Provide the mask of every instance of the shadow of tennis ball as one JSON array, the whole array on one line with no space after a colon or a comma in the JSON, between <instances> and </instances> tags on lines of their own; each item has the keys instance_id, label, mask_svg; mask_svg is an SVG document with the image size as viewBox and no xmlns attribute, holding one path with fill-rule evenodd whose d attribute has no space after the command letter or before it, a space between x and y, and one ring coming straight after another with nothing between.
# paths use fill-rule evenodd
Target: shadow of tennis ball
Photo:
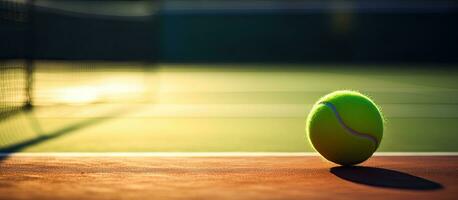
<instances>
[{"instance_id":1,"label":"shadow of tennis ball","mask_svg":"<svg viewBox=\"0 0 458 200\"><path fill-rule=\"evenodd\" d=\"M441 189L444 187L442 185L436 182L423 178L406 173L398 171L387 169L371 167L355 166L340 166L338 167L334 167L330 169L331 173L340 178L355 183L378 187L391 188L401 189L416 190L434 190Z\"/></svg>"}]
</instances>

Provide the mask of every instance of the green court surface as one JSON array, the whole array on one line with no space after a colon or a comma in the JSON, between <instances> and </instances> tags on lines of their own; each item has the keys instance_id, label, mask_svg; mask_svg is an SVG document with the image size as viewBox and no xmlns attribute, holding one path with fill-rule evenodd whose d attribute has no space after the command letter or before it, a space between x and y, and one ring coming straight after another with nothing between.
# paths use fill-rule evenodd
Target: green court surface
<instances>
[{"instance_id":1,"label":"green court surface","mask_svg":"<svg viewBox=\"0 0 458 200\"><path fill-rule=\"evenodd\" d=\"M91 63L89 67L81 69L72 68L75 64L53 62L38 62L34 78L34 111L19 113L0 121L0 147L5 151L44 152L309 152L313 151L305 135L305 119L312 105L319 97L335 90L348 89L360 91L372 97L380 106L386 119L386 129L378 152L457 152L458 147L455 143L458 139L458 70L426 68L385 66L375 66L311 65L307 66L291 65L239 65L235 64L215 65L210 64L194 65L180 65L162 64L154 66L143 64L124 64Z\"/></svg>"}]
</instances>

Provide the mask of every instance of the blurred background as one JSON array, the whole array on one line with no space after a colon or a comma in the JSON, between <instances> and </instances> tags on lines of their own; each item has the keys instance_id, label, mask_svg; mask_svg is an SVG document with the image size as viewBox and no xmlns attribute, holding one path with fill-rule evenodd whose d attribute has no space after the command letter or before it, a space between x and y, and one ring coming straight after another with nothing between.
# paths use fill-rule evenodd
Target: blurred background
<instances>
[{"instance_id":1,"label":"blurred background","mask_svg":"<svg viewBox=\"0 0 458 200\"><path fill-rule=\"evenodd\" d=\"M157 1L23 0L0 0L0 152L265 152L304 152L313 151L305 135L305 119L313 103L321 96L335 90L348 89L360 91L372 97L381 107L386 120L386 130L379 152L456 152L458 148L454 143L458 138L458 5L457 1L431 0L376 1L336 0L317 1L311 0L170 0Z\"/></svg>"}]
</instances>

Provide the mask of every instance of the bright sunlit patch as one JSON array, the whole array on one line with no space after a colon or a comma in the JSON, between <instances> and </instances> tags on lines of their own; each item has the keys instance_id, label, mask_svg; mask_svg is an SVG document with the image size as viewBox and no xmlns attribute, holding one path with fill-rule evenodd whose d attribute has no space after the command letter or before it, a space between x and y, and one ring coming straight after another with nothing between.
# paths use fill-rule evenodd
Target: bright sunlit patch
<instances>
[{"instance_id":1,"label":"bright sunlit patch","mask_svg":"<svg viewBox=\"0 0 458 200\"><path fill-rule=\"evenodd\" d=\"M65 104L88 104L100 102L112 101L116 101L131 98L136 98L144 92L144 88L143 84L133 81L121 81L117 79L111 80L103 80L101 84L96 84L88 86L71 87L59 88L55 93L55 102Z\"/></svg>"},{"instance_id":2,"label":"bright sunlit patch","mask_svg":"<svg viewBox=\"0 0 458 200\"><path fill-rule=\"evenodd\" d=\"M143 95L145 95L145 85L144 80L140 77L133 74L128 75L124 74L122 75L116 76L105 79L100 83L96 86L101 101L108 102L132 101L142 99Z\"/></svg>"},{"instance_id":3,"label":"bright sunlit patch","mask_svg":"<svg viewBox=\"0 0 458 200\"><path fill-rule=\"evenodd\" d=\"M56 92L56 101L61 103L70 104L86 104L93 103L98 100L99 94L96 88L88 86L82 86L84 87L63 88Z\"/></svg>"},{"instance_id":4,"label":"bright sunlit patch","mask_svg":"<svg viewBox=\"0 0 458 200\"><path fill-rule=\"evenodd\" d=\"M118 83L114 81L113 82L109 82L105 84L103 84L97 87L98 92L104 97L107 98L112 98L117 99L122 98L126 98L125 94L140 94L145 91L144 90L143 84L138 83L134 82L126 82Z\"/></svg>"}]
</instances>

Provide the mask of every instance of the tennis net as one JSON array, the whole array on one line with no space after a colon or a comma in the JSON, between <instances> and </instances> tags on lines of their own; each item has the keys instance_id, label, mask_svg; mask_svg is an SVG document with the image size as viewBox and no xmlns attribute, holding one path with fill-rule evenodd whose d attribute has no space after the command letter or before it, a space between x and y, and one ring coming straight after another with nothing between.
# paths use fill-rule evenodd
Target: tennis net
<instances>
[{"instance_id":1,"label":"tennis net","mask_svg":"<svg viewBox=\"0 0 458 200\"><path fill-rule=\"evenodd\" d=\"M30 91L31 87L32 70L32 66L30 58L29 39L31 28L31 6L32 1L18 1L2 0L0 3L0 36L2 39L2 47L0 57L0 120L4 119L17 112L23 108L31 104L31 95Z\"/></svg>"},{"instance_id":2,"label":"tennis net","mask_svg":"<svg viewBox=\"0 0 458 200\"><path fill-rule=\"evenodd\" d=\"M61 88L79 83L88 87L93 87L104 78L109 77L110 71L131 70L137 70L139 66L131 63L140 63L140 70L151 65L157 58L157 19L155 15L159 6L159 1L93 1L83 0L75 1L53 0L0 0L0 37L2 41L0 45L0 115L2 119L9 114L36 103L59 103L59 98L53 98L60 93L55 90L47 90L31 87L37 85ZM59 73L66 73L67 77L62 77ZM32 96L38 94L38 101ZM104 99L111 100L104 95Z\"/></svg>"}]
</instances>

